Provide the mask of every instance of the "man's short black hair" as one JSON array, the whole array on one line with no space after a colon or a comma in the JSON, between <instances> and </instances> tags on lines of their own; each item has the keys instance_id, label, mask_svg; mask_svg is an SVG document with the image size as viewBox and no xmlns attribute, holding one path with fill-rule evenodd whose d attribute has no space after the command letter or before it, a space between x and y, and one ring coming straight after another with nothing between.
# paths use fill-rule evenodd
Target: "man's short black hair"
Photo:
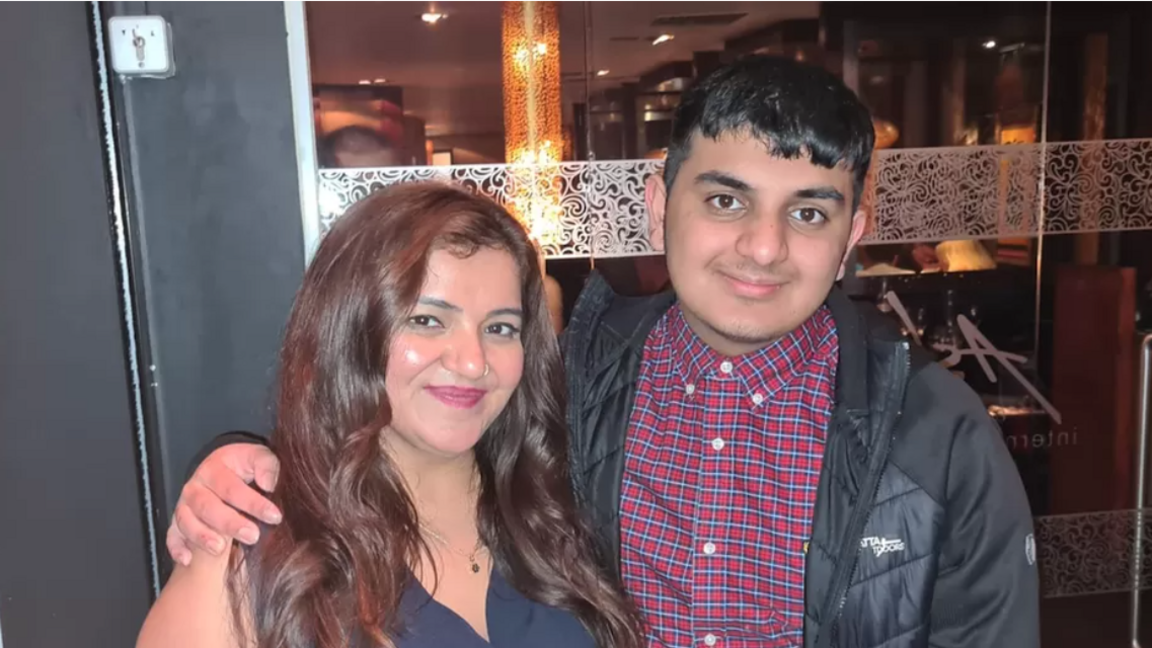
<instances>
[{"instance_id":1,"label":"man's short black hair","mask_svg":"<svg viewBox=\"0 0 1152 648\"><path fill-rule=\"evenodd\" d=\"M874 127L868 110L859 99L840 79L822 69L780 57L756 55L747 57L713 72L685 92L676 111L663 176L669 190L681 165L691 152L691 137L696 133L714 140L725 134L746 133L765 144L770 155L786 159L808 158L815 164L829 169L841 164L854 173L853 208L859 204L875 141Z\"/></svg>"}]
</instances>

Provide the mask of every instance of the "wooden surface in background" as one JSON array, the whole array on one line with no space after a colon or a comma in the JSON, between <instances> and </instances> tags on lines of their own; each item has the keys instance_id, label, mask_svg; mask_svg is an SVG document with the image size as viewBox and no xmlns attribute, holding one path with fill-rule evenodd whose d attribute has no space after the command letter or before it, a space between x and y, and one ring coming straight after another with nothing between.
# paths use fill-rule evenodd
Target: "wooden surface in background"
<instances>
[{"instance_id":1,"label":"wooden surface in background","mask_svg":"<svg viewBox=\"0 0 1152 648\"><path fill-rule=\"evenodd\" d=\"M1054 328L1052 401L1064 419L1058 431L1076 431L1077 444L1051 448L1051 512L1055 514L1128 508L1133 505L1131 481L1135 443L1134 402L1136 355L1135 334L1135 273L1133 269L1095 266L1064 266L1057 270L1054 316Z\"/></svg>"}]
</instances>

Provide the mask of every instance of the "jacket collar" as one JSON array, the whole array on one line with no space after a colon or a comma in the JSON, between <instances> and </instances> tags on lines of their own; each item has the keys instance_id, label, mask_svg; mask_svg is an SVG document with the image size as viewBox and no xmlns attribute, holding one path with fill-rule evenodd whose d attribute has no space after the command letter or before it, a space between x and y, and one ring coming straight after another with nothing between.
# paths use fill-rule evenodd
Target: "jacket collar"
<instances>
[{"instance_id":1,"label":"jacket collar","mask_svg":"<svg viewBox=\"0 0 1152 648\"><path fill-rule=\"evenodd\" d=\"M587 362L587 355L594 342L599 351L596 367L588 366L576 374L593 375L599 367L616 362L626 351L642 353L646 339L653 326L676 301L675 294L669 290L652 296L628 297L617 294L600 273L593 270L578 298L563 336L568 339L563 342L567 352L579 356L565 358L566 363Z\"/></svg>"},{"instance_id":2,"label":"jacket collar","mask_svg":"<svg viewBox=\"0 0 1152 648\"><path fill-rule=\"evenodd\" d=\"M833 418L827 436L829 447L842 448L843 470L838 472L842 485L855 493L868 477L875 462L886 446L903 401L910 360L906 344L895 325L868 304L857 306L841 289L835 287L825 299L840 338ZM565 335L565 359L573 402L579 402L589 385L596 384L598 393L608 388L601 383L605 376L611 376L611 389L633 390L648 333L676 300L670 291L649 297L633 298L618 296L601 276L593 273L577 303ZM597 458L622 451L626 435L622 428L605 439ZM583 425L577 409L569 407L569 423L576 429Z\"/></svg>"},{"instance_id":3,"label":"jacket collar","mask_svg":"<svg viewBox=\"0 0 1152 648\"><path fill-rule=\"evenodd\" d=\"M676 302L675 293L669 290L651 296L637 297L627 297L616 294L607 282L599 273L594 273L592 280L596 282L599 290L605 290L611 293L611 307L604 313L603 323L606 328L614 333L629 347L641 351L651 329Z\"/></svg>"},{"instance_id":4,"label":"jacket collar","mask_svg":"<svg viewBox=\"0 0 1152 648\"><path fill-rule=\"evenodd\" d=\"M612 362L627 349L640 353L653 326L676 301L675 293L670 290L646 297L627 297L617 294L599 272L593 271L574 309L569 328L578 334L592 334L598 317L603 330L611 335L612 349L606 354ZM876 314L876 318L867 318L839 286L834 286L825 302L832 314L839 340L840 352L836 383L837 402L850 411L865 412L868 408L868 354L870 341L896 343L900 338L893 326Z\"/></svg>"},{"instance_id":5,"label":"jacket collar","mask_svg":"<svg viewBox=\"0 0 1152 648\"><path fill-rule=\"evenodd\" d=\"M838 408L850 416L861 417L867 415L871 404L883 401L882 394L872 392L884 388L873 372L884 369L877 365L892 360L894 347L903 340L895 325L873 308L857 306L840 287L834 286L825 300L836 326L840 352L836 381L836 400ZM677 300L671 289L652 296L628 297L617 294L599 272L593 271L574 308L568 332L580 338L582 350L587 351L593 337L597 338L596 347L600 349L598 367L616 362L624 352L642 353L649 331ZM596 367L589 367L589 375L595 374Z\"/></svg>"},{"instance_id":6,"label":"jacket collar","mask_svg":"<svg viewBox=\"0 0 1152 648\"><path fill-rule=\"evenodd\" d=\"M832 314L839 340L839 359L836 377L836 401L846 412L862 414L868 410L868 343L867 330L860 311L839 287L834 287L825 302Z\"/></svg>"}]
</instances>

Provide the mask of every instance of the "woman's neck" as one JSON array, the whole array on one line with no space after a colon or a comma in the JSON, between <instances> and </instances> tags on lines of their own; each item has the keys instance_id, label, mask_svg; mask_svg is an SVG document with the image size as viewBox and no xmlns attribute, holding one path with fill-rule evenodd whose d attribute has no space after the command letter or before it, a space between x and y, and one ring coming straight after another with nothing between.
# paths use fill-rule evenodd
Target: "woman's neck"
<instances>
[{"instance_id":1,"label":"woman's neck","mask_svg":"<svg viewBox=\"0 0 1152 648\"><path fill-rule=\"evenodd\" d=\"M421 522L443 531L471 529L475 527L476 506L479 481L474 462L470 461L466 464L457 466L445 466L430 470L426 469L413 476L406 476Z\"/></svg>"},{"instance_id":2,"label":"woman's neck","mask_svg":"<svg viewBox=\"0 0 1152 648\"><path fill-rule=\"evenodd\" d=\"M456 536L461 534L475 536L476 505L479 482L474 455L470 453L453 458L433 457L420 453L406 452L399 448L389 448L389 454L405 482L416 507L420 522L436 530Z\"/></svg>"}]
</instances>

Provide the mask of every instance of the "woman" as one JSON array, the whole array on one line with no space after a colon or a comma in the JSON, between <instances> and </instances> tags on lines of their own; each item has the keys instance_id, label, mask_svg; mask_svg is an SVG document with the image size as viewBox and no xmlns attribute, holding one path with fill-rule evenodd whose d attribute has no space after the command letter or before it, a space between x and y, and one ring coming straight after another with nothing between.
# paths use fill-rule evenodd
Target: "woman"
<instances>
[{"instance_id":1,"label":"woman","mask_svg":"<svg viewBox=\"0 0 1152 648\"><path fill-rule=\"evenodd\" d=\"M621 592L601 573L591 553L592 542L577 513L568 474L561 363L546 307L537 255L520 225L498 205L446 185L391 187L356 204L326 236L307 271L290 318L282 351L277 422L271 441L283 463L275 498L285 517L255 547L219 557L200 552L188 567L177 567L145 623L138 647L270 648L535 646L642 647L636 614Z\"/></svg>"}]
</instances>

